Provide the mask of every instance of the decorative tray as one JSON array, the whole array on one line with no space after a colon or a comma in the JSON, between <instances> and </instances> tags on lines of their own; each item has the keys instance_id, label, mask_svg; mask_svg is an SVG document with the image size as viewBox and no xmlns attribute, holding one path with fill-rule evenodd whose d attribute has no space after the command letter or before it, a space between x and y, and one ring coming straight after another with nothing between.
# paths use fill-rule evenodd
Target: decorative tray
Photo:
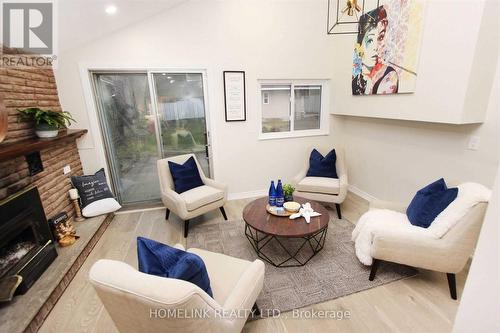
<instances>
[{"instance_id":1,"label":"decorative tray","mask_svg":"<svg viewBox=\"0 0 500 333\"><path fill-rule=\"evenodd\" d=\"M291 212L290 212L283 208L284 209L280 211L276 211L276 207L273 207L268 204L266 204L266 211L271 214L275 216L285 217L289 217L291 215L295 213Z\"/></svg>"}]
</instances>

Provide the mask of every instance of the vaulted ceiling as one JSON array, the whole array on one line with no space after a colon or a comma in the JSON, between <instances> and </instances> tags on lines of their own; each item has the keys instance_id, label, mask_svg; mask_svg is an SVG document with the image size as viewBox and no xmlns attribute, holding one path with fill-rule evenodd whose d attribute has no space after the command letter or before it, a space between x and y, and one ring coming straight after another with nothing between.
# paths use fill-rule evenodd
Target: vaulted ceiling
<instances>
[{"instance_id":1,"label":"vaulted ceiling","mask_svg":"<svg viewBox=\"0 0 500 333\"><path fill-rule=\"evenodd\" d=\"M58 51L60 53L80 46L91 41L133 24L147 19L182 3L188 0L58 0L56 4ZM111 15L106 13L107 6L115 6L117 9L115 14Z\"/></svg>"}]
</instances>

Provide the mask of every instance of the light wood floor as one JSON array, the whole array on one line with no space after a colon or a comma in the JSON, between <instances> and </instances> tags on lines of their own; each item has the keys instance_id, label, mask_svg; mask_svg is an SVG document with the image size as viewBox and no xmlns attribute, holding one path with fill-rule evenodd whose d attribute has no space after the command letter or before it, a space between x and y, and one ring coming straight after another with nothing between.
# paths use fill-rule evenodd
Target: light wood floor
<instances>
[{"instance_id":1,"label":"light wood floor","mask_svg":"<svg viewBox=\"0 0 500 333\"><path fill-rule=\"evenodd\" d=\"M351 315L350 319L338 320L315 319L301 320L291 318L265 319L250 322L245 325L244 332L415 332L450 332L459 303L450 299L445 274L421 270L417 276L388 284L306 308L321 310L349 310ZM184 243L182 235L183 228L177 217L172 214L168 223L164 219L165 210L150 211L117 215L42 326L40 332L100 332L111 333L118 332L87 279L88 272L93 263L102 258L117 259L137 267L136 248L136 236L150 237L169 244ZM344 217L355 223L363 212L367 210L367 203L353 195L349 195L343 206ZM238 200L228 202L225 207L229 221L240 221L243 208L250 200ZM218 210L192 220L192 224L199 223L212 223L223 220ZM460 296L462 291L467 270L457 275L457 287ZM336 213L331 210L331 217Z\"/></svg>"}]
</instances>

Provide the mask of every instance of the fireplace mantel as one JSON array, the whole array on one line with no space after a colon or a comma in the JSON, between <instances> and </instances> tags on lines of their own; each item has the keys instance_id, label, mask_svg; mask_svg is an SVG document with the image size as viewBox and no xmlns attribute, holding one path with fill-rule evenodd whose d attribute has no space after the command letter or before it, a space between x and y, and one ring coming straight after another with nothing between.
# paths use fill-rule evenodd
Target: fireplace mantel
<instances>
[{"instance_id":1,"label":"fireplace mantel","mask_svg":"<svg viewBox=\"0 0 500 333\"><path fill-rule=\"evenodd\" d=\"M63 142L74 140L82 136L89 131L86 129L69 129L64 131L60 131L57 137L48 139L42 139L36 138L28 139L20 141L13 143L6 143L0 144L0 162L15 158L19 156L24 156L34 152L49 148L56 144Z\"/></svg>"}]
</instances>

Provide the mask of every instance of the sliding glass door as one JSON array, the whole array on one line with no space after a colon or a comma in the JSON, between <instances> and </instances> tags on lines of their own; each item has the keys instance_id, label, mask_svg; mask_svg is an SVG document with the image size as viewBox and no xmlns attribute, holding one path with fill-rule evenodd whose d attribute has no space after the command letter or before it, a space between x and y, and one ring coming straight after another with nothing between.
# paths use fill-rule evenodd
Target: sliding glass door
<instances>
[{"instance_id":1,"label":"sliding glass door","mask_svg":"<svg viewBox=\"0 0 500 333\"><path fill-rule=\"evenodd\" d=\"M167 157L190 153L194 153L205 173L209 175L208 148L205 114L205 107L203 87L203 79L201 73L153 73L152 75L161 136L162 144L163 156Z\"/></svg>"},{"instance_id":2,"label":"sliding glass door","mask_svg":"<svg viewBox=\"0 0 500 333\"><path fill-rule=\"evenodd\" d=\"M203 78L202 73L132 72L107 72L97 71L92 73L101 130L105 144L106 156L110 172L113 189L119 200L124 205L137 203L159 201L160 191L156 166L156 161L161 158L194 152L207 175L210 175L209 166Z\"/></svg>"}]
</instances>

